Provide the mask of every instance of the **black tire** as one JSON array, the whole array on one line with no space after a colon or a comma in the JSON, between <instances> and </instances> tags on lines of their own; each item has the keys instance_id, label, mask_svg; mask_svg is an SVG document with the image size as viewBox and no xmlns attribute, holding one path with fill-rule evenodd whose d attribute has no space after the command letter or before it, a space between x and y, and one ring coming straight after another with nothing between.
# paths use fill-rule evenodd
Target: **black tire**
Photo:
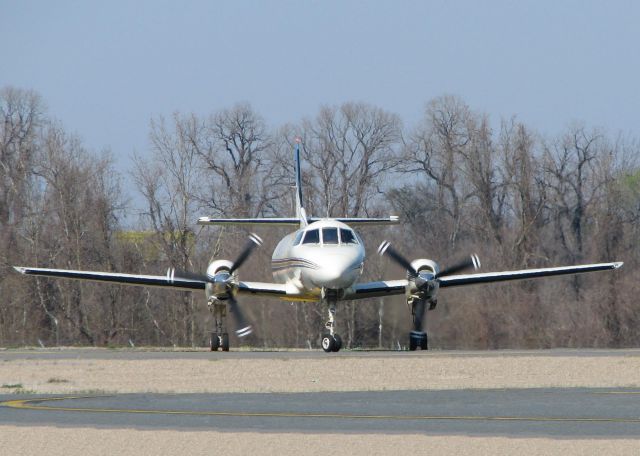
<instances>
[{"instance_id":1,"label":"black tire","mask_svg":"<svg viewBox=\"0 0 640 456\"><path fill-rule=\"evenodd\" d=\"M223 333L225 334L222 334L222 338L221 345L222 351L227 352L229 351L229 336L227 333Z\"/></svg>"},{"instance_id":2,"label":"black tire","mask_svg":"<svg viewBox=\"0 0 640 456\"><path fill-rule=\"evenodd\" d=\"M335 346L335 339L330 334L326 334L322 336L321 343L322 347L325 352L332 352Z\"/></svg>"},{"instance_id":3,"label":"black tire","mask_svg":"<svg viewBox=\"0 0 640 456\"><path fill-rule=\"evenodd\" d=\"M420 342L420 346L421 350L428 350L428 339L426 331L423 338Z\"/></svg>"},{"instance_id":4,"label":"black tire","mask_svg":"<svg viewBox=\"0 0 640 456\"><path fill-rule=\"evenodd\" d=\"M417 340L413 337L410 334L409 343L409 350L411 351L415 351L417 348Z\"/></svg>"},{"instance_id":5,"label":"black tire","mask_svg":"<svg viewBox=\"0 0 640 456\"><path fill-rule=\"evenodd\" d=\"M427 336L426 332L411 331L409 339L409 350L414 352L417 348L421 348L423 350L427 350L428 348Z\"/></svg>"},{"instance_id":6,"label":"black tire","mask_svg":"<svg viewBox=\"0 0 640 456\"><path fill-rule=\"evenodd\" d=\"M334 346L332 350L334 352L338 352L342 347L342 341L341 337L337 334L334 334L333 338L334 340Z\"/></svg>"},{"instance_id":7,"label":"black tire","mask_svg":"<svg viewBox=\"0 0 640 456\"><path fill-rule=\"evenodd\" d=\"M220 346L220 342L219 338L218 333L213 332L211 333L210 342L210 350L213 351L217 351Z\"/></svg>"}]
</instances>

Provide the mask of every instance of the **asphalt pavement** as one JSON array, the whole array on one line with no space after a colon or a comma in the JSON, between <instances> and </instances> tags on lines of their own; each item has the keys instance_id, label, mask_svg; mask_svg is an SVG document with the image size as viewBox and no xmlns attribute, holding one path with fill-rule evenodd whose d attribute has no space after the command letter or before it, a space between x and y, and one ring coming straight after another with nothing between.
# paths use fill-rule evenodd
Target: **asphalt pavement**
<instances>
[{"instance_id":1,"label":"asphalt pavement","mask_svg":"<svg viewBox=\"0 0 640 456\"><path fill-rule=\"evenodd\" d=\"M426 353L421 351L379 350L342 350L336 353L325 353L322 349L302 350L264 350L258 349L246 350L232 349L228 352L212 352L204 348L191 349L183 348L172 349L144 348L123 349L81 348L59 348L37 349L0 349L0 361L24 359L110 359L115 360L182 359L310 359L332 357L421 357L427 355L431 357L515 357L548 356L597 357L620 356L640 356L640 349L565 349L531 350L430 350Z\"/></svg>"},{"instance_id":2,"label":"asphalt pavement","mask_svg":"<svg viewBox=\"0 0 640 456\"><path fill-rule=\"evenodd\" d=\"M20 425L88 426L114 428L279 432L344 433L417 433L437 435L460 434L479 436L578 438L638 437L640 433L640 389L551 388L542 389L352 392L315 393L221 394L125 394L102 396L56 396L0 395L0 423Z\"/></svg>"}]
</instances>

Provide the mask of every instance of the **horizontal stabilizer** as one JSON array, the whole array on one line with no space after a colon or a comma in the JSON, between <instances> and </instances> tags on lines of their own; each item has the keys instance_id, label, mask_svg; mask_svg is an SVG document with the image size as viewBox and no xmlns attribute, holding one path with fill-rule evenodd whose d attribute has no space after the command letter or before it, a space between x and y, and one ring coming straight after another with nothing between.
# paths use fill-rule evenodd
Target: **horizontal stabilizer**
<instances>
[{"instance_id":1,"label":"horizontal stabilizer","mask_svg":"<svg viewBox=\"0 0 640 456\"><path fill-rule=\"evenodd\" d=\"M279 226L300 226L300 218L218 218L200 217L197 223L200 225L256 225L261 224ZM309 224L321 220L336 220L347 224L356 226L373 225L392 225L399 224L399 220L398 216L391 216L383 218L344 218L326 219L314 217L307 217Z\"/></svg>"}]
</instances>

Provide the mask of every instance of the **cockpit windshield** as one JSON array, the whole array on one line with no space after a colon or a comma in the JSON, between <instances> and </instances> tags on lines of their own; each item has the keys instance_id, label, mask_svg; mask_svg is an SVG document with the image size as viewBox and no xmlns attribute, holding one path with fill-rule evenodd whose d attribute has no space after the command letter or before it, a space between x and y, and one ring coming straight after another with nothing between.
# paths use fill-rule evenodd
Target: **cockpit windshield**
<instances>
[{"instance_id":1,"label":"cockpit windshield","mask_svg":"<svg viewBox=\"0 0 640 456\"><path fill-rule=\"evenodd\" d=\"M341 242L344 244L358 244L358 242L352 230L344 229L340 229Z\"/></svg>"},{"instance_id":2,"label":"cockpit windshield","mask_svg":"<svg viewBox=\"0 0 640 456\"><path fill-rule=\"evenodd\" d=\"M356 245L360 243L357 237L353 231L349 229L333 227L325 227L320 229L312 229L305 231L300 231L296 236L293 242L293 245L305 244L328 245Z\"/></svg>"},{"instance_id":3,"label":"cockpit windshield","mask_svg":"<svg viewBox=\"0 0 640 456\"><path fill-rule=\"evenodd\" d=\"M305 244L319 244L320 242L319 230L318 229L314 229L306 232L302 243Z\"/></svg>"},{"instance_id":4,"label":"cockpit windshield","mask_svg":"<svg viewBox=\"0 0 640 456\"><path fill-rule=\"evenodd\" d=\"M339 243L338 234L338 230L339 229L330 227L331 228L323 228L322 231L323 244L337 244Z\"/></svg>"}]
</instances>

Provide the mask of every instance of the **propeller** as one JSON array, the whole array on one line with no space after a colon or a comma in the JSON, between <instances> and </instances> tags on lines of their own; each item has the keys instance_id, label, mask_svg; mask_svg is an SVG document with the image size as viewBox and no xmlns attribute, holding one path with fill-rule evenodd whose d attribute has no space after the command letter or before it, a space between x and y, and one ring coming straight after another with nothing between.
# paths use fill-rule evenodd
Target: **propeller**
<instances>
[{"instance_id":1,"label":"propeller","mask_svg":"<svg viewBox=\"0 0 640 456\"><path fill-rule=\"evenodd\" d=\"M252 326L247 320L236 299L232 290L233 285L233 273L241 267L251 255L255 249L263 243L262 239L254 233L251 233L245 246L241 252L228 270L223 270L217 273L213 276L186 271L175 270L172 276L192 280L206 282L212 284L214 288L214 294L224 295L224 299L228 300L229 310L236 328L235 332L240 338L245 337L253 332Z\"/></svg>"},{"instance_id":2,"label":"propeller","mask_svg":"<svg viewBox=\"0 0 640 456\"><path fill-rule=\"evenodd\" d=\"M248 322L245 316L233 294L229 293L228 297L230 314L233 318L236 330L235 331L237 336L241 338L245 337L251 334L253 331L252 325Z\"/></svg>"},{"instance_id":3,"label":"propeller","mask_svg":"<svg viewBox=\"0 0 640 456\"><path fill-rule=\"evenodd\" d=\"M404 269L406 269L413 278L421 277L419 273L412 265L411 262L393 247L391 246L390 242L385 240L381 244L378 249L379 256L387 255ZM472 268L475 270L479 269L481 265L479 258L476 254L472 254L470 257L462 261L442 270L433 277L435 279L455 274L464 270Z\"/></svg>"},{"instance_id":4,"label":"propeller","mask_svg":"<svg viewBox=\"0 0 640 456\"><path fill-rule=\"evenodd\" d=\"M471 254L470 257L456 264L442 270L436 275L436 278L453 275L464 270L471 269L478 270L481 266L480 260L476 254Z\"/></svg>"},{"instance_id":5,"label":"propeller","mask_svg":"<svg viewBox=\"0 0 640 456\"><path fill-rule=\"evenodd\" d=\"M249 238L243 250L236 259L233 264L229 271L230 275L231 274L241 267L253 252L255 248L262 245L263 241L258 235L254 233L250 233Z\"/></svg>"},{"instance_id":6,"label":"propeller","mask_svg":"<svg viewBox=\"0 0 640 456\"><path fill-rule=\"evenodd\" d=\"M413 277L417 277L419 275L418 273L407 259L401 254L391 246L390 242L385 240L380 245L378 249L379 256L387 255L391 258L404 269L408 271Z\"/></svg>"}]
</instances>

